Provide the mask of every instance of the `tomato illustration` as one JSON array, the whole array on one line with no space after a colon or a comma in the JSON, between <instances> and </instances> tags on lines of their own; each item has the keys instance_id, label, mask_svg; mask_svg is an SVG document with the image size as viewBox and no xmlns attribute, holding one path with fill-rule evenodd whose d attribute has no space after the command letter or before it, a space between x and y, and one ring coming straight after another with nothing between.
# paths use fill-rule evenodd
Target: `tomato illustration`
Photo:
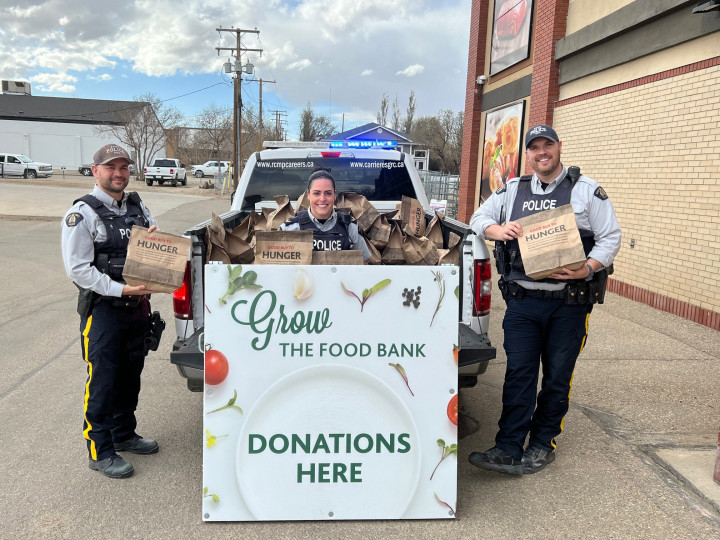
<instances>
[{"instance_id":1,"label":"tomato illustration","mask_svg":"<svg viewBox=\"0 0 720 540\"><path fill-rule=\"evenodd\" d=\"M451 399L448 404L447 409L447 414L449 419L454 425L458 426L458 398L459 394L455 394Z\"/></svg>"},{"instance_id":2,"label":"tomato illustration","mask_svg":"<svg viewBox=\"0 0 720 540\"><path fill-rule=\"evenodd\" d=\"M214 349L211 349L205 352L205 380L206 384L213 385L219 384L225 380L229 372L229 366L228 361L224 354L219 351Z\"/></svg>"}]
</instances>

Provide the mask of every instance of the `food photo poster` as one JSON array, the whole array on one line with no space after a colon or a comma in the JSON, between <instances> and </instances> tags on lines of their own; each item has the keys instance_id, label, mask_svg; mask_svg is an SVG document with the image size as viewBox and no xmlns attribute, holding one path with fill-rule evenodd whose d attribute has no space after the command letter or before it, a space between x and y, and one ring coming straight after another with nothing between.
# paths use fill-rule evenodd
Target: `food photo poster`
<instances>
[{"instance_id":1,"label":"food photo poster","mask_svg":"<svg viewBox=\"0 0 720 540\"><path fill-rule=\"evenodd\" d=\"M486 113L485 122L485 140L483 146L483 153L481 179L481 201L485 201L493 192L504 185L509 179L520 175L520 148L523 124L525 100Z\"/></svg>"},{"instance_id":2,"label":"food photo poster","mask_svg":"<svg viewBox=\"0 0 720 540\"><path fill-rule=\"evenodd\" d=\"M496 0L494 14L490 62L490 75L494 75L529 57L531 24L534 0Z\"/></svg>"}]
</instances>

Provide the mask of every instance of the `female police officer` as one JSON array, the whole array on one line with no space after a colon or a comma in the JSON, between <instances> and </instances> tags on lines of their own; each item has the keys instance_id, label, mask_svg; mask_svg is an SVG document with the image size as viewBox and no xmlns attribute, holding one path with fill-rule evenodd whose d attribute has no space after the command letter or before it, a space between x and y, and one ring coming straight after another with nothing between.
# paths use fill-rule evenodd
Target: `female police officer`
<instances>
[{"instance_id":1,"label":"female police officer","mask_svg":"<svg viewBox=\"0 0 720 540\"><path fill-rule=\"evenodd\" d=\"M83 435L87 443L90 468L112 478L124 478L133 474L133 466L115 453L122 450L142 455L156 453L160 447L154 440L142 438L135 433L136 421L135 415L145 354L145 338L151 326L149 296L151 292L143 286L129 286L122 281L122 271L132 224L148 227L151 232L157 228L156 222L136 193L124 193L130 178L129 167L133 162L123 148L110 143L95 152L92 171L97 183L92 193L77 200L65 216L62 226L62 254L67 275L81 290L78 307L81 317L81 350L88 367L88 378L85 386Z\"/></svg>"},{"instance_id":2,"label":"female police officer","mask_svg":"<svg viewBox=\"0 0 720 540\"><path fill-rule=\"evenodd\" d=\"M336 211L334 207L335 197L335 182L329 171L325 169L317 169L310 175L307 188L310 205L309 210L298 212L296 216L280 226L280 230L313 230L313 246L315 251L340 250L360 250L364 261L371 256L364 239L359 233L358 226L350 215Z\"/></svg>"}]
</instances>

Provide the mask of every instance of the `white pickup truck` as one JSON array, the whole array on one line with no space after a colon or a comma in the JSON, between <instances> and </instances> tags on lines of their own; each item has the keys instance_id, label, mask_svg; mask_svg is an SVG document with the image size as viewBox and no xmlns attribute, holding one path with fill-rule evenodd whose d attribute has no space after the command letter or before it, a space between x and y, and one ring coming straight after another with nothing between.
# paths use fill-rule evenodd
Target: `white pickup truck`
<instances>
[{"instance_id":1,"label":"white pickup truck","mask_svg":"<svg viewBox=\"0 0 720 540\"><path fill-rule=\"evenodd\" d=\"M239 181L239 187L233 198L230 211L220 216L228 230L238 226L247 214L257 208L275 206L274 195L287 194L293 202L304 192L309 176L315 167L329 168L335 179L337 192L352 192L364 195L379 212L394 210L403 195L418 198L429 216L430 205L410 155L394 150L380 149L280 148L257 152L249 158ZM478 375L484 373L490 360L495 358L496 353L487 336L491 298L491 261L486 245L466 225L451 218L444 218L444 243L446 247L451 233L461 236L461 259L459 268L458 359L460 386L475 386ZM205 308L203 281L206 259L207 221L190 228L185 234L192 240L191 257L187 267L183 286L173 294L177 338L170 359L192 391L202 391L204 384L203 374L204 364L203 345Z\"/></svg>"},{"instance_id":2,"label":"white pickup truck","mask_svg":"<svg viewBox=\"0 0 720 540\"><path fill-rule=\"evenodd\" d=\"M3 176L22 176L29 179L41 177L50 177L54 174L52 165L47 163L37 162L24 155L12 153L0 152L0 168Z\"/></svg>"},{"instance_id":3,"label":"white pickup truck","mask_svg":"<svg viewBox=\"0 0 720 540\"><path fill-rule=\"evenodd\" d=\"M193 165L191 168L191 174L198 178L203 178L204 176L223 175L227 175L229 171L232 172L232 167L228 161L208 161L200 165Z\"/></svg>"},{"instance_id":4,"label":"white pickup truck","mask_svg":"<svg viewBox=\"0 0 720 540\"><path fill-rule=\"evenodd\" d=\"M179 183L183 185L187 185L187 172L179 160L168 158L156 158L150 166L144 168L144 175L147 186L151 186L155 180L159 185L163 185L167 181L174 187Z\"/></svg>"}]
</instances>

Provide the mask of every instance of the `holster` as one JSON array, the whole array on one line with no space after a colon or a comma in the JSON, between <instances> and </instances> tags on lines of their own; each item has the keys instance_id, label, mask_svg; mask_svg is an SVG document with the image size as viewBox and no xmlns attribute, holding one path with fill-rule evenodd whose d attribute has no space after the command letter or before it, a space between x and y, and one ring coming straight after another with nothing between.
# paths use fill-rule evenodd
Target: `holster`
<instances>
[{"instance_id":1,"label":"holster","mask_svg":"<svg viewBox=\"0 0 720 540\"><path fill-rule=\"evenodd\" d=\"M98 300L100 295L89 289L84 289L76 285L79 289L77 307L77 312L82 318L86 318L90 316L94 307Z\"/></svg>"},{"instance_id":2,"label":"holster","mask_svg":"<svg viewBox=\"0 0 720 540\"><path fill-rule=\"evenodd\" d=\"M591 281L569 281L566 287L565 305L592 304L603 304L607 285L608 275L612 274L614 270L612 264L608 267L596 272Z\"/></svg>"},{"instance_id":3,"label":"holster","mask_svg":"<svg viewBox=\"0 0 720 540\"><path fill-rule=\"evenodd\" d=\"M160 343L161 337L166 325L159 312L155 310L151 315L149 328L144 337L144 353L147 354L150 350L155 351L158 349Z\"/></svg>"}]
</instances>

